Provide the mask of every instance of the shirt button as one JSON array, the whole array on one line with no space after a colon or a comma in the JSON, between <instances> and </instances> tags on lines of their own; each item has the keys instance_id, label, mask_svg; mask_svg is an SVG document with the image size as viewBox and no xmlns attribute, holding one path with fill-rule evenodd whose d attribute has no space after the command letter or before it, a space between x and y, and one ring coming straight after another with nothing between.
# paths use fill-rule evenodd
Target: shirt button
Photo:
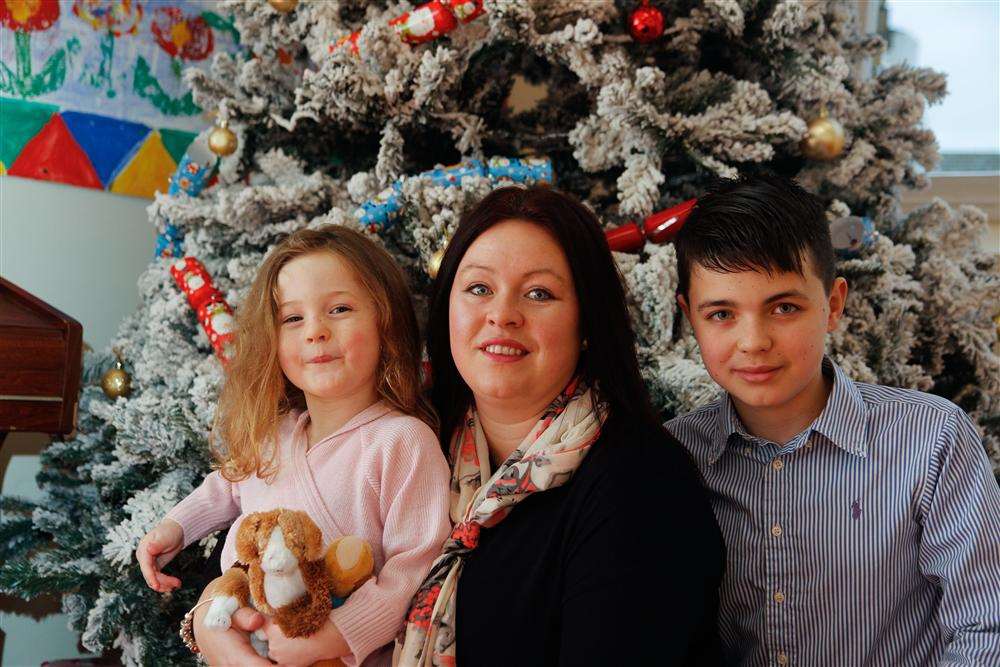
<instances>
[{"instance_id":1,"label":"shirt button","mask_svg":"<svg viewBox=\"0 0 1000 667\"><path fill-rule=\"evenodd\" d=\"M782 458L775 458L772 462L772 467L775 471L779 471L783 469L784 465Z\"/></svg>"},{"instance_id":2,"label":"shirt button","mask_svg":"<svg viewBox=\"0 0 1000 667\"><path fill-rule=\"evenodd\" d=\"M778 664L783 666L788 664L789 662L788 656L784 652L779 652L777 656L777 660Z\"/></svg>"},{"instance_id":3,"label":"shirt button","mask_svg":"<svg viewBox=\"0 0 1000 667\"><path fill-rule=\"evenodd\" d=\"M749 456L752 452L752 450L750 447L746 447L743 451L744 454Z\"/></svg>"},{"instance_id":4,"label":"shirt button","mask_svg":"<svg viewBox=\"0 0 1000 667\"><path fill-rule=\"evenodd\" d=\"M785 600L785 595L779 590L774 593L773 597L774 601L778 604L782 604Z\"/></svg>"},{"instance_id":5,"label":"shirt button","mask_svg":"<svg viewBox=\"0 0 1000 667\"><path fill-rule=\"evenodd\" d=\"M783 531L780 525L776 523L771 528L770 533L775 537L780 537Z\"/></svg>"}]
</instances>

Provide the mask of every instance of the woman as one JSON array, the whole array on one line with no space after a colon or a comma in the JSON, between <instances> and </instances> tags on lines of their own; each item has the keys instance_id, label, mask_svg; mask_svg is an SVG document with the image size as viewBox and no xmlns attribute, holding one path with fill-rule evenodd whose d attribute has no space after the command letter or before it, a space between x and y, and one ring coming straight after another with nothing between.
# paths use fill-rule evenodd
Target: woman
<instances>
[{"instance_id":1,"label":"woman","mask_svg":"<svg viewBox=\"0 0 1000 667\"><path fill-rule=\"evenodd\" d=\"M452 656L459 666L616 664L630 665L717 664L717 592L724 560L721 536L693 468L681 446L664 431L650 405L635 356L635 344L620 278L596 218L575 199L548 188L510 188L495 190L464 217L442 260L429 313L428 348L434 375L432 398L441 418L443 445L452 465L452 519L458 525L417 596L396 650L399 664L448 664ZM237 632L203 633L195 616L196 639L211 664L242 662L249 647ZM243 609L233 624L247 630L260 622Z\"/></svg>"},{"instance_id":2,"label":"woman","mask_svg":"<svg viewBox=\"0 0 1000 667\"><path fill-rule=\"evenodd\" d=\"M663 430L649 402L635 355L635 342L620 278L596 217L576 200L549 188L496 189L464 217L443 258L434 289L428 325L428 349L434 378L432 398L441 419L443 440L452 468L452 519L457 526L415 600L397 653L401 665L444 664L473 665L702 664L719 662L716 634L717 592L724 561L721 536L693 467L680 445Z\"/></svg>"}]
</instances>

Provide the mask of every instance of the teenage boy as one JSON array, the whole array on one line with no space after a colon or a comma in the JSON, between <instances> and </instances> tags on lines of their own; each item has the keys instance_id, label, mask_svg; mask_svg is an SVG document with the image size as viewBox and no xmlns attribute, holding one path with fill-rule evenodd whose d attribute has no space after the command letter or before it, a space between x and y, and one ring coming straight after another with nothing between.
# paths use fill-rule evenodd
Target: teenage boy
<instances>
[{"instance_id":1,"label":"teenage boy","mask_svg":"<svg viewBox=\"0 0 1000 667\"><path fill-rule=\"evenodd\" d=\"M720 633L728 662L761 665L1000 665L1000 492L970 417L951 402L925 393L852 381L824 352L825 336L839 324L848 290L845 280L834 275L834 254L822 204L786 178L759 176L726 182L701 199L676 240L679 271L678 303L693 327L707 371L726 392L723 398L665 425L689 450L700 470L727 545L727 571L720 590Z\"/></svg>"}]
</instances>

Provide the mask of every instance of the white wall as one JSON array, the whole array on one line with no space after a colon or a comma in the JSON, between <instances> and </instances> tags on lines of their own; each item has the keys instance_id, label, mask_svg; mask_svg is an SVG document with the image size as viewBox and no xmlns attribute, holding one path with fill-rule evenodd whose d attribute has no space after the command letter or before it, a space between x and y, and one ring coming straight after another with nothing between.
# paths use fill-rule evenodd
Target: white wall
<instances>
[{"instance_id":1,"label":"white wall","mask_svg":"<svg viewBox=\"0 0 1000 667\"><path fill-rule=\"evenodd\" d=\"M145 210L151 201L53 183L6 176L0 177L0 275L78 320L82 324L84 343L98 350L107 346L124 316L134 311L138 304L137 278L151 260L156 235ZM41 661L77 657L76 636L66 628L66 618L59 613L36 621L25 613L13 613L4 605L0 607L0 629L5 634L0 666L38 665ZM48 441L40 434L10 434L0 450L0 493L37 498L39 494L34 479L39 467L37 454Z\"/></svg>"},{"instance_id":2,"label":"white wall","mask_svg":"<svg viewBox=\"0 0 1000 667\"><path fill-rule=\"evenodd\" d=\"M82 188L3 175L0 179L0 275L78 320L83 325L83 341L97 350L108 344L124 315L133 312L138 303L137 276L150 263L155 241L155 230L149 222L145 209L151 201Z\"/></svg>"}]
</instances>

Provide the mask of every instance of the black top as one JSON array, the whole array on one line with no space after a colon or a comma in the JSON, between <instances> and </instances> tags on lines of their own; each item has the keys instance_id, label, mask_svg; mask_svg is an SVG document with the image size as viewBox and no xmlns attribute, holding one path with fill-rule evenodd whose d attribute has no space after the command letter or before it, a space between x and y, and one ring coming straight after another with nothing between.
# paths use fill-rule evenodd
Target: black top
<instances>
[{"instance_id":1,"label":"black top","mask_svg":"<svg viewBox=\"0 0 1000 667\"><path fill-rule=\"evenodd\" d=\"M571 481L558 488L534 494L517 505L496 527L481 530L479 547L469 555L458 583L456 628L458 667L589 665L715 665L721 662L717 631L718 589L724 567L724 542L694 468L682 446L663 429L625 425L619 420L610 420Z\"/></svg>"}]
</instances>

